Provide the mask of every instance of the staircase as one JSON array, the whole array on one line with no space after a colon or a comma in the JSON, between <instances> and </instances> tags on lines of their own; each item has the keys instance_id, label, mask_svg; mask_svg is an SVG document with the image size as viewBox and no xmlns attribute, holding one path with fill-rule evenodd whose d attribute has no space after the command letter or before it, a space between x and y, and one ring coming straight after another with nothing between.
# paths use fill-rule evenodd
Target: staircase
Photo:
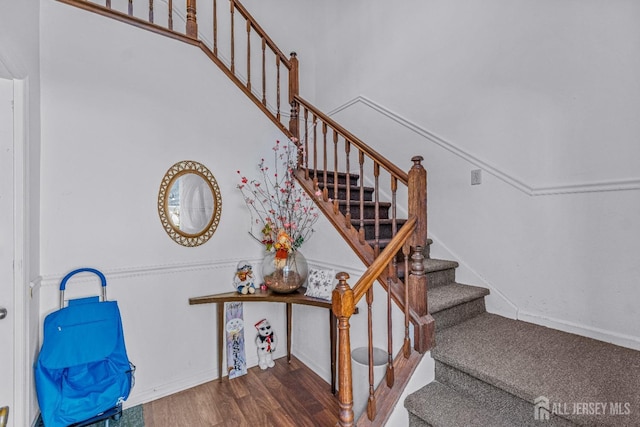
<instances>
[{"instance_id":1,"label":"staircase","mask_svg":"<svg viewBox=\"0 0 640 427\"><path fill-rule=\"evenodd\" d=\"M430 349L436 365L436 380L408 397L405 402L412 426L515 426L540 425L534 414L548 425L640 425L640 394L640 358L638 352L486 313L484 299L489 290L455 282L456 262L430 258L426 221L426 174L417 155L409 172L396 167L298 95L298 61L294 52L287 58L238 0L212 1L213 13L203 15L213 20L204 23L210 38L203 36L198 27L196 0L167 1L168 8L158 13L164 2L149 2L148 10L133 8L133 0L128 1L126 10L114 10L111 0L58 0L66 3L199 47L284 134L299 140L305 151L295 177L368 268L360 280L350 287L346 273L341 273L332 304L338 322L340 426L353 426L349 320L358 301L366 296L370 316L373 294L371 286L376 280L387 291L389 312L392 300L405 313L405 333L401 354L393 355L390 344L386 381L370 392L368 410L357 421L357 426L384 425L423 354ZM586 403L577 412L588 412L595 402L606 403L605 414L570 413L572 404ZM230 29L230 42L220 43L222 28ZM224 9L229 21L222 27L217 20ZM406 209L408 219L398 218L397 208ZM414 325L414 336L409 338L409 322ZM234 43L244 31L246 38ZM435 324L436 346L432 349ZM181 18L184 27L176 29Z\"/></svg>"},{"instance_id":2,"label":"staircase","mask_svg":"<svg viewBox=\"0 0 640 427\"><path fill-rule=\"evenodd\" d=\"M408 396L404 404L409 413L410 427L506 426L636 426L640 425L640 352L568 333L487 313L484 306L484 297L490 292L483 288L455 283L455 262L428 259L426 263L429 274L429 311L436 321L436 344L431 352L436 368L435 381Z\"/></svg>"}]
</instances>

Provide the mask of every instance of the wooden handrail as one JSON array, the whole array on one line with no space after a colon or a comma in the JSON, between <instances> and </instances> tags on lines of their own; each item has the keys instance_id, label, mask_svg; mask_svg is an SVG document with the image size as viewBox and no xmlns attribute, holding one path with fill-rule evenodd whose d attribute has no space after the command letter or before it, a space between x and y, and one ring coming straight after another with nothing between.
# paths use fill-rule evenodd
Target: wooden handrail
<instances>
[{"instance_id":1,"label":"wooden handrail","mask_svg":"<svg viewBox=\"0 0 640 427\"><path fill-rule=\"evenodd\" d=\"M355 304L357 304L367 291L378 278L383 271L387 268L392 259L408 240L415 229L416 223L416 217L411 217L398 232L391 241L367 269L353 288Z\"/></svg>"},{"instance_id":2,"label":"wooden handrail","mask_svg":"<svg viewBox=\"0 0 640 427\"><path fill-rule=\"evenodd\" d=\"M407 185L408 181L408 174L358 138L351 133L331 118L319 110L311 104L299 96L295 96L294 101L296 104L304 106L308 110L315 116L328 125L346 139L352 144L365 153L392 175L396 177L399 181Z\"/></svg>"},{"instance_id":3,"label":"wooden handrail","mask_svg":"<svg viewBox=\"0 0 640 427\"><path fill-rule=\"evenodd\" d=\"M195 45L199 44L198 40L176 31L171 28L167 28L157 24L130 15L89 1L83 0L58 0L59 2L74 6L84 10L98 14L125 23L168 37L190 44Z\"/></svg>"}]
</instances>

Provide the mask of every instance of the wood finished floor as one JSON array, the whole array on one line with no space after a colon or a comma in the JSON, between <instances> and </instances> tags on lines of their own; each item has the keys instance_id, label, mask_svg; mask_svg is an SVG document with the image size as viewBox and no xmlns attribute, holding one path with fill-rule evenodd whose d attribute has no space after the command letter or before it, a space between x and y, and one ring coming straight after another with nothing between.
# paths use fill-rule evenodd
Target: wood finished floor
<instances>
[{"instance_id":1,"label":"wood finished floor","mask_svg":"<svg viewBox=\"0 0 640 427\"><path fill-rule=\"evenodd\" d=\"M230 380L224 378L222 382L216 380L143 405L145 427L184 427L245 426L257 427L270 426L278 427L335 426L337 422L338 408L337 398L330 393L330 385L294 357L289 365L285 357L276 360L276 367L263 371L256 367L249 369L247 375Z\"/></svg>"}]
</instances>

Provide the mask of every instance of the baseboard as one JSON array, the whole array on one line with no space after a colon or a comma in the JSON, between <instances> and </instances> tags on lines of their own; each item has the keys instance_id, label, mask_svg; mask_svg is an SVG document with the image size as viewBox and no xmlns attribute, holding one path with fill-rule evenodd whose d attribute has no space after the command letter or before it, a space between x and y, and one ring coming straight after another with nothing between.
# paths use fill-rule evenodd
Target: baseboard
<instances>
[{"instance_id":1,"label":"baseboard","mask_svg":"<svg viewBox=\"0 0 640 427\"><path fill-rule=\"evenodd\" d=\"M182 378L176 381L165 383L147 390L136 391L135 386L128 400L124 403L123 407L127 408L146 403L195 387L218 378L217 368L213 368L198 373L186 378Z\"/></svg>"},{"instance_id":2,"label":"baseboard","mask_svg":"<svg viewBox=\"0 0 640 427\"><path fill-rule=\"evenodd\" d=\"M602 329L578 324L564 320L543 316L539 314L520 310L517 319L527 322L578 335L628 348L635 350L640 351L640 337L636 337Z\"/></svg>"},{"instance_id":3,"label":"baseboard","mask_svg":"<svg viewBox=\"0 0 640 427\"><path fill-rule=\"evenodd\" d=\"M445 259L452 259L457 261L459 265L456 277L458 277L459 272L470 274L473 278L471 281L472 283L489 289L491 294L484 298L487 306L487 311L512 319L516 319L519 311L517 306L505 295L486 280L472 268L461 259L463 258L459 256L440 241L437 236L430 232L430 237L433 241L432 248L432 254L440 249L446 253L443 255L436 255L437 258L441 257Z\"/></svg>"}]
</instances>

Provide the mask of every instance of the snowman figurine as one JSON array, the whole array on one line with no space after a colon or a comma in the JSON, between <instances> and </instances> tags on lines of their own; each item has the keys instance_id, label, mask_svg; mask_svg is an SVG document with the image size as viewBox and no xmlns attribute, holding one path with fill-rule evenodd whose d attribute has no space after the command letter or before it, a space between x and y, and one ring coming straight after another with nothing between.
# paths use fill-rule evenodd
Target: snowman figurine
<instances>
[{"instance_id":1,"label":"snowman figurine","mask_svg":"<svg viewBox=\"0 0 640 427\"><path fill-rule=\"evenodd\" d=\"M275 366L272 355L276 348L277 340L276 336L271 327L270 322L266 319L262 319L254 325L258 331L258 334L255 340L259 362L258 364L260 369L264 370Z\"/></svg>"},{"instance_id":2,"label":"snowman figurine","mask_svg":"<svg viewBox=\"0 0 640 427\"><path fill-rule=\"evenodd\" d=\"M245 295L248 294L254 294L256 290L255 286L253 282L253 275L252 266L246 261L240 261L237 266L237 269L233 279L234 287L238 293Z\"/></svg>"}]
</instances>

